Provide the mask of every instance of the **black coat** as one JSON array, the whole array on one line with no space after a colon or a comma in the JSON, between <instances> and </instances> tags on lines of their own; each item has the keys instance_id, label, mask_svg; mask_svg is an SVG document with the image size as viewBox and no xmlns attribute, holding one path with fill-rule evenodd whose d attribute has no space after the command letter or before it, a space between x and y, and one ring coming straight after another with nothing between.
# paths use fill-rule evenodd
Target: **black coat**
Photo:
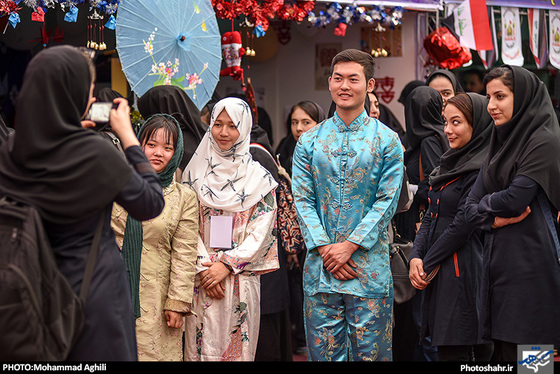
<instances>
[{"instance_id":1,"label":"black coat","mask_svg":"<svg viewBox=\"0 0 560 374\"><path fill-rule=\"evenodd\" d=\"M106 215L96 264L86 301L85 314L86 318L84 329L68 358L69 361L137 361L137 351L134 314L132 308L130 288L124 261L115 239L115 235L110 225L112 203L104 207L100 207L98 212L74 223L64 224L45 221L45 228L53 249L60 271L66 278L75 292L79 293L88 256L96 227L101 215ZM164 203L160 182L156 174L149 170L141 174L135 173L115 198L116 202L122 206L138 220L145 220L157 216L162 210ZM126 152L129 162L133 165L149 163L139 146L128 147Z\"/></svg>"},{"instance_id":2,"label":"black coat","mask_svg":"<svg viewBox=\"0 0 560 374\"><path fill-rule=\"evenodd\" d=\"M416 193L412 204L409 210L395 215L395 225L398 232L402 237L412 241L415 237L416 222L420 222L419 217L419 211L422 205L427 209L428 204L429 176L436 167L439 166L441 157L446 150L442 146L440 140L435 136L428 136L421 141L420 146L410 152L405 153L405 163L406 171L410 184L418 185L418 189ZM420 178L420 154L422 160L421 164L424 178L421 182Z\"/></svg>"},{"instance_id":3,"label":"black coat","mask_svg":"<svg viewBox=\"0 0 560 374\"><path fill-rule=\"evenodd\" d=\"M431 336L433 346L446 345L470 345L479 343L479 313L480 303L478 297L481 279L482 261L482 248L481 233L465 221L464 206L467 196L475 181L478 173L472 172L463 175L437 190L429 189L429 206L416 237L411 258L419 258L423 260L424 271L429 274L439 263L440 267L435 277L424 291L421 337Z\"/></svg>"},{"instance_id":4,"label":"black coat","mask_svg":"<svg viewBox=\"0 0 560 374\"><path fill-rule=\"evenodd\" d=\"M261 285L261 315L283 312L289 308L290 301L288 277L286 264L287 262L287 254L284 248L280 245L281 241L278 239L278 249L279 269L269 273L261 275L260 281ZM276 181L278 181L278 168L272 156L272 150L265 131L255 124L251 132L251 143L256 143L264 147L267 151L259 147L251 147L251 154L254 160L259 162L264 167L272 174Z\"/></svg>"},{"instance_id":5,"label":"black coat","mask_svg":"<svg viewBox=\"0 0 560 374\"><path fill-rule=\"evenodd\" d=\"M552 235L545 220L545 214L554 219L558 213L551 206L539 185L530 178L517 175L507 189L490 194L485 190L482 172L473 187L466 202L466 216L469 221L485 231L484 252L484 267L482 287L485 317L485 334L490 338L518 344L549 344L560 345L560 308L558 304L560 297L560 271L557 252ZM532 212L521 222L496 229L491 228L495 217L518 217L529 205ZM545 199L544 210L538 200L538 194L543 194ZM556 227L554 235L558 236Z\"/></svg>"}]
</instances>

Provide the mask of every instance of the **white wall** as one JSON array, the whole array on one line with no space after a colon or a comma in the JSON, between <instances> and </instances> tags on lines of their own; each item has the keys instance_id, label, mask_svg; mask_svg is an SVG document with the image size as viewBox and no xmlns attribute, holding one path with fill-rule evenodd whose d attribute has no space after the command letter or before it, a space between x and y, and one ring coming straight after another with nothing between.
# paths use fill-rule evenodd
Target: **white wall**
<instances>
[{"instance_id":1,"label":"white wall","mask_svg":"<svg viewBox=\"0 0 560 374\"><path fill-rule=\"evenodd\" d=\"M315 91L315 47L317 43L325 43L342 42L342 48L360 48L360 32L365 23L357 23L349 26L344 37L333 35L335 25L331 24L324 28L309 27L309 22L305 21L298 25L292 22L291 31L291 39L285 46L279 43L275 55L266 61L252 63L250 59L242 63L249 62L249 69L245 68L245 77L250 77L257 97L257 104L265 109L271 117L274 129L274 139L275 147L286 134L285 123L287 112L291 106L302 100L313 100L322 106L327 112L332 101L328 90ZM376 58L376 67L374 76L379 78L388 76L394 78L394 99L387 105L404 126L404 107L397 100L404 86L410 81L416 79L417 48L416 43L416 12L411 11L403 13L402 26L402 57ZM231 91L241 92L241 84L228 77L222 77L217 87L217 93L222 96Z\"/></svg>"}]
</instances>

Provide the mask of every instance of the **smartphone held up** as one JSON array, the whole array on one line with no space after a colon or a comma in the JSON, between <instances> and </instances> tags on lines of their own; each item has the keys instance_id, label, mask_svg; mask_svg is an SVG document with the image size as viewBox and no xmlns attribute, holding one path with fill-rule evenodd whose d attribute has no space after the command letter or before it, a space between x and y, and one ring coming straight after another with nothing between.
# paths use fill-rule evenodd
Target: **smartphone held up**
<instances>
[{"instance_id":1,"label":"smartphone held up","mask_svg":"<svg viewBox=\"0 0 560 374\"><path fill-rule=\"evenodd\" d=\"M87 120L93 121L97 124L108 123L110 118L111 109L115 108L116 110L117 105L111 102L93 102L91 107L85 118Z\"/></svg>"}]
</instances>

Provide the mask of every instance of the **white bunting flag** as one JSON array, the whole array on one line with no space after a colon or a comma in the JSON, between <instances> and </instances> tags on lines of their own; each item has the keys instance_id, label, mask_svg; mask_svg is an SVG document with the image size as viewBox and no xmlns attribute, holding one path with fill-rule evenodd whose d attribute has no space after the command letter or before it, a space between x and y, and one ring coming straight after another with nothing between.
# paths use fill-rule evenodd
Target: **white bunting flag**
<instances>
[{"instance_id":1,"label":"white bunting flag","mask_svg":"<svg viewBox=\"0 0 560 374\"><path fill-rule=\"evenodd\" d=\"M524 62L522 51L521 24L518 8L508 7L501 7L502 33L502 60L505 64L517 66L522 66Z\"/></svg>"},{"instance_id":2,"label":"white bunting flag","mask_svg":"<svg viewBox=\"0 0 560 374\"><path fill-rule=\"evenodd\" d=\"M549 10L549 58L550 62L555 68L560 69L560 11Z\"/></svg>"},{"instance_id":3,"label":"white bunting flag","mask_svg":"<svg viewBox=\"0 0 560 374\"><path fill-rule=\"evenodd\" d=\"M529 32L530 38L530 48L536 64L538 68L542 68L546 66L547 62L548 45L547 44L546 23L544 20L544 11L540 9L528 9Z\"/></svg>"}]
</instances>

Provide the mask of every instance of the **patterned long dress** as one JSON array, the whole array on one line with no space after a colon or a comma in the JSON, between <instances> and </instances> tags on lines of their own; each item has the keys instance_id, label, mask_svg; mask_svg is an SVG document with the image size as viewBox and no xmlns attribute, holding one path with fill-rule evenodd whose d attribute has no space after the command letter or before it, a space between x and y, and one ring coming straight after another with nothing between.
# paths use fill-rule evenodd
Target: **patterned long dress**
<instances>
[{"instance_id":1,"label":"patterned long dress","mask_svg":"<svg viewBox=\"0 0 560 374\"><path fill-rule=\"evenodd\" d=\"M138 349L138 360L143 361L181 361L183 357L183 328L179 329L168 327L164 313L165 309L181 313L190 313L192 306L198 231L198 200L195 192L187 186L174 182L163 190L166 205L161 215L151 220L143 222L143 245L141 261L139 294L141 315L136 321L136 329ZM127 212L115 203L112 215L112 227L115 232L119 248L122 248Z\"/></svg>"},{"instance_id":2,"label":"patterned long dress","mask_svg":"<svg viewBox=\"0 0 560 374\"><path fill-rule=\"evenodd\" d=\"M194 315L187 316L185 334L185 361L250 361L254 360L259 331L260 317L260 275L275 270L279 267L277 251L276 232L276 208L275 193L273 190L251 208L241 212L232 213L214 209L200 204L199 238L197 268L197 275L195 279ZM225 297L222 299L212 299L200 285L200 272L207 268L200 264L220 261L230 266L234 271L224 279ZM232 249L224 250L209 247L210 217L219 215L233 216L233 242Z\"/></svg>"}]
</instances>

